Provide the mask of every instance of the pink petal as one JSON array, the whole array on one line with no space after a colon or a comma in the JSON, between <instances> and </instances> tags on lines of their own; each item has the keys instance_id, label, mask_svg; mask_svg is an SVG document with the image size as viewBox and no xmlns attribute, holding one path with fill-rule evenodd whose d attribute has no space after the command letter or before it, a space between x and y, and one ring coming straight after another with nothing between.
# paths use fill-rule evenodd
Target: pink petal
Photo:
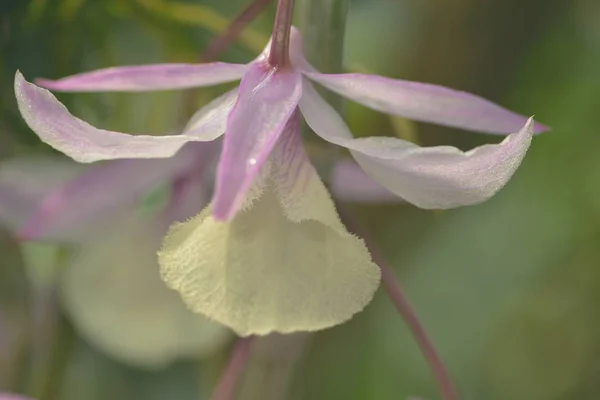
<instances>
[{"instance_id":1,"label":"pink petal","mask_svg":"<svg viewBox=\"0 0 600 400\"><path fill-rule=\"evenodd\" d=\"M227 118L235 104L238 96L238 88L236 87L213 100L199 110L191 117L183 131L184 135L196 138L200 141L205 142L213 141L224 134L226 128Z\"/></svg>"},{"instance_id":2,"label":"pink petal","mask_svg":"<svg viewBox=\"0 0 600 400\"><path fill-rule=\"evenodd\" d=\"M348 159L343 159L336 162L333 166L331 173L331 190L334 198L345 202L366 203L401 203L402 201L399 197L375 181L363 171L363 170L355 161Z\"/></svg>"},{"instance_id":3,"label":"pink petal","mask_svg":"<svg viewBox=\"0 0 600 400\"><path fill-rule=\"evenodd\" d=\"M247 65L216 62L204 64L161 64L117 67L107 68L70 76L57 80L37 79L36 84L45 88L57 91L84 92L105 91L120 91L135 92L191 88L196 87L209 86L241 79L247 69Z\"/></svg>"},{"instance_id":4,"label":"pink petal","mask_svg":"<svg viewBox=\"0 0 600 400\"><path fill-rule=\"evenodd\" d=\"M209 141L223 133L217 129L219 125L215 120L225 119L229 111L225 104L222 108L215 101L209 105L214 113L206 126L197 126L195 130L184 135L166 136L131 135L107 130L98 129L75 117L48 91L26 81L18 71L15 78L15 91L20 112L28 125L40 138L44 142L79 162L91 162L101 160L125 158L165 158L173 156L184 144L190 141ZM223 101L230 101L230 97L222 96Z\"/></svg>"},{"instance_id":5,"label":"pink petal","mask_svg":"<svg viewBox=\"0 0 600 400\"><path fill-rule=\"evenodd\" d=\"M300 108L308 124L319 136L330 142L350 149L355 159L370 176L395 194L421 208L430 209L443 209L479 203L488 199L506 184L521 162L531 142L533 131L533 120L529 119L519 132L508 136L502 143L482 146L465 153L450 146L423 148L401 139L386 137L375 137L354 139L340 116L318 94L311 84L307 82L304 86Z\"/></svg>"},{"instance_id":6,"label":"pink petal","mask_svg":"<svg viewBox=\"0 0 600 400\"><path fill-rule=\"evenodd\" d=\"M527 122L527 118L508 110L485 99L475 95L431 84L398 80L375 75L357 74L322 74L309 65L301 52L301 40L297 38L295 46L291 46L292 58L297 66L306 76L339 94L373 109L415 120L482 132L497 134L504 134L516 132ZM535 132L545 131L550 128L535 122Z\"/></svg>"},{"instance_id":7,"label":"pink petal","mask_svg":"<svg viewBox=\"0 0 600 400\"><path fill-rule=\"evenodd\" d=\"M80 171L79 164L67 163L79 174L59 181L53 177L64 177L61 169L48 164L44 170L33 170L26 162L39 166L41 161L31 160L15 160L6 163L0 167L0 210L4 210L0 218L11 220L23 240L44 240L77 242L85 239L112 224L124 214L131 214L139 198L153 187L163 182L167 182L175 176L192 167L198 154L196 147L203 144L194 144L189 146L174 158L163 160L118 160L97 164ZM54 186L40 185L40 181L49 176L53 178Z\"/></svg>"},{"instance_id":8,"label":"pink petal","mask_svg":"<svg viewBox=\"0 0 600 400\"><path fill-rule=\"evenodd\" d=\"M253 63L241 82L238 100L228 119L223 148L217 174L216 191L213 204L213 212L216 219L225 220L231 219L243 202L245 196L261 166L267 158L289 119L296 109L302 93L302 78L298 72L287 70L273 70L262 62Z\"/></svg>"}]
</instances>

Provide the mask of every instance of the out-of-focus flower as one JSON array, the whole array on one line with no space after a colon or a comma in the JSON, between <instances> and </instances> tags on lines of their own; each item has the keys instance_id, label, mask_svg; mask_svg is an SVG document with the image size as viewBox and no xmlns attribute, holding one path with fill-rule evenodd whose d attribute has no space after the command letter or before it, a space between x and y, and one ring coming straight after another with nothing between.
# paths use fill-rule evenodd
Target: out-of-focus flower
<instances>
[{"instance_id":1,"label":"out-of-focus flower","mask_svg":"<svg viewBox=\"0 0 600 400\"><path fill-rule=\"evenodd\" d=\"M397 204L403 202L400 198L380 184L372 179L361 169L357 163L350 159L341 159L332 165L330 184L330 188L335 198L347 202L371 204L390 203Z\"/></svg>"},{"instance_id":2,"label":"out-of-focus flower","mask_svg":"<svg viewBox=\"0 0 600 400\"><path fill-rule=\"evenodd\" d=\"M34 399L17 394L12 393L8 393L4 392L5 393L0 392L0 400L32 400Z\"/></svg>"},{"instance_id":3,"label":"out-of-focus flower","mask_svg":"<svg viewBox=\"0 0 600 400\"><path fill-rule=\"evenodd\" d=\"M189 307L229 326L242 335L322 329L345 321L368 304L378 286L380 273L361 240L348 233L340 221L328 193L305 154L298 127L300 112L314 132L327 141L347 148L365 172L387 190L422 208L449 208L484 202L505 185L524 157L534 132L546 128L477 96L432 85L361 74L320 74L304 59L299 31L292 29L288 64L272 65L269 45L255 61L245 65L220 63L200 64L173 64L112 68L68 77L55 81L39 81L46 88L64 91L144 91L206 86L242 78L239 88L228 92L200 111L184 134L168 136L131 135L97 129L72 116L50 92L28 82L17 72L15 88L20 110L27 123L45 142L80 162L122 158L164 158L172 156L187 142L213 140L224 133L224 143L217 171L216 188L211 204L195 218L173 226L159 255L164 281L180 292ZM377 137L354 139L343 120L317 93L310 80L374 109L409 118L490 133L511 134L500 144L482 146L466 153L449 146L422 148L397 138Z\"/></svg>"},{"instance_id":4,"label":"out-of-focus flower","mask_svg":"<svg viewBox=\"0 0 600 400\"><path fill-rule=\"evenodd\" d=\"M70 161L54 158L17 158L0 164L0 221L8 224L27 239L70 244L73 252L60 279L61 296L65 308L82 335L95 345L115 358L128 363L146 367L161 366L180 357L201 357L219 349L230 336L228 329L190 311L176 293L166 287L160 278L156 254L163 236L172 222L190 217L200 211L208 201L210 180L205 180L208 164L215 156L219 146L215 144L191 144L171 159L157 160L118 160L96 164L88 168ZM171 187L171 195L167 206L143 213L138 205L148 193L163 184Z\"/></svg>"}]
</instances>

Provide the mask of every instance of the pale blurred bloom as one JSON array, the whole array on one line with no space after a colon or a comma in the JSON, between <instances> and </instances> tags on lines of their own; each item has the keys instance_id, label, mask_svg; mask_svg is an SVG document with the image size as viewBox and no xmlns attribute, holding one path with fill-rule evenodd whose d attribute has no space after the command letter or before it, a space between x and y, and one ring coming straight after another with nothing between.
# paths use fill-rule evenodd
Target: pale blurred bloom
<instances>
[{"instance_id":1,"label":"pale blurred bloom","mask_svg":"<svg viewBox=\"0 0 600 400\"><path fill-rule=\"evenodd\" d=\"M231 336L228 329L188 310L177 294L165 287L160 277L156 254L163 236L172 222L195 215L208 201L209 195L206 177L208 162L218 150L218 145L194 144L184 148L175 158L163 160L118 160L94 165L90 167L57 158L17 158L0 164L0 221L9 225L25 239L70 245L73 252L59 281L62 304L80 333L89 341L113 357L127 363L145 367L159 367L181 357L201 357L219 350ZM172 186L167 207L155 206L156 210L140 211L140 201L160 185Z\"/></svg>"},{"instance_id":2,"label":"pale blurred bloom","mask_svg":"<svg viewBox=\"0 0 600 400\"><path fill-rule=\"evenodd\" d=\"M12 393L0 392L0 400L34 400L32 398L17 394Z\"/></svg>"}]
</instances>

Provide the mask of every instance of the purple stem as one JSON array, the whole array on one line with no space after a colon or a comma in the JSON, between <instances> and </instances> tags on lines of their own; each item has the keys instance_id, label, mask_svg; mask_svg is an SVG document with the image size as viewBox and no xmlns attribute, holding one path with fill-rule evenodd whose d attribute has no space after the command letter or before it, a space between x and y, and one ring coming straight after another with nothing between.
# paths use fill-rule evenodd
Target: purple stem
<instances>
[{"instance_id":1,"label":"purple stem","mask_svg":"<svg viewBox=\"0 0 600 400\"><path fill-rule=\"evenodd\" d=\"M209 62L215 60L222 53L238 38L241 33L266 7L273 0L255 0L232 21L225 32L215 38L198 58L199 63ZM182 124L188 120L189 116L196 109L194 100L198 93L198 89L186 91L182 101L183 105L181 115Z\"/></svg>"},{"instance_id":2,"label":"purple stem","mask_svg":"<svg viewBox=\"0 0 600 400\"><path fill-rule=\"evenodd\" d=\"M344 211L342 207L338 207L347 225L353 228L354 232L364 239L367 246L374 260L381 269L383 286L386 292L405 322L408 326L411 332L430 368L439 387L440 392L444 400L459 400L460 398L452 379L446 367L426 329L420 320L415 309L405 294L403 288L395 278L394 274L392 269L380 250L374 244L373 240L364 231L350 214Z\"/></svg>"},{"instance_id":3,"label":"purple stem","mask_svg":"<svg viewBox=\"0 0 600 400\"><path fill-rule=\"evenodd\" d=\"M271 47L268 62L275 67L284 67L289 64L289 46L292 21L294 6L294 0L279 0L276 13L272 37Z\"/></svg>"},{"instance_id":4,"label":"purple stem","mask_svg":"<svg viewBox=\"0 0 600 400\"><path fill-rule=\"evenodd\" d=\"M411 331L415 340L428 363L436 380L444 400L458 400L459 396L454 384L445 365L415 310L405 294L401 286L395 278L391 268L379 257L378 261L382 274L382 280L385 290ZM370 247L374 257L375 257L372 247Z\"/></svg>"},{"instance_id":5,"label":"purple stem","mask_svg":"<svg viewBox=\"0 0 600 400\"><path fill-rule=\"evenodd\" d=\"M233 400L238 384L248 362L251 348L252 341L251 337L237 339L238 340L232 352L232 355L228 365L223 373L215 390L210 400Z\"/></svg>"},{"instance_id":6,"label":"purple stem","mask_svg":"<svg viewBox=\"0 0 600 400\"><path fill-rule=\"evenodd\" d=\"M214 60L226 49L230 46L247 26L273 1L271 0L254 0L231 22L227 30L222 34L216 37L209 45L201 57L201 62L209 62Z\"/></svg>"}]
</instances>

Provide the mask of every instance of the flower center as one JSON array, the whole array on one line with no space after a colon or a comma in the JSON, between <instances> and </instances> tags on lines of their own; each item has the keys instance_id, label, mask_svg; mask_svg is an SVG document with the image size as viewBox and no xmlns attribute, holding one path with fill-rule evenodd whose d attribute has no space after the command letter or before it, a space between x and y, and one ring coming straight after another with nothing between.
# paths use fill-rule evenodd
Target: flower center
<instances>
[{"instance_id":1,"label":"flower center","mask_svg":"<svg viewBox=\"0 0 600 400\"><path fill-rule=\"evenodd\" d=\"M290 33L294 7L294 0L279 0L276 13L272 37L271 47L268 62L274 67L283 67L289 64L289 51Z\"/></svg>"}]
</instances>

